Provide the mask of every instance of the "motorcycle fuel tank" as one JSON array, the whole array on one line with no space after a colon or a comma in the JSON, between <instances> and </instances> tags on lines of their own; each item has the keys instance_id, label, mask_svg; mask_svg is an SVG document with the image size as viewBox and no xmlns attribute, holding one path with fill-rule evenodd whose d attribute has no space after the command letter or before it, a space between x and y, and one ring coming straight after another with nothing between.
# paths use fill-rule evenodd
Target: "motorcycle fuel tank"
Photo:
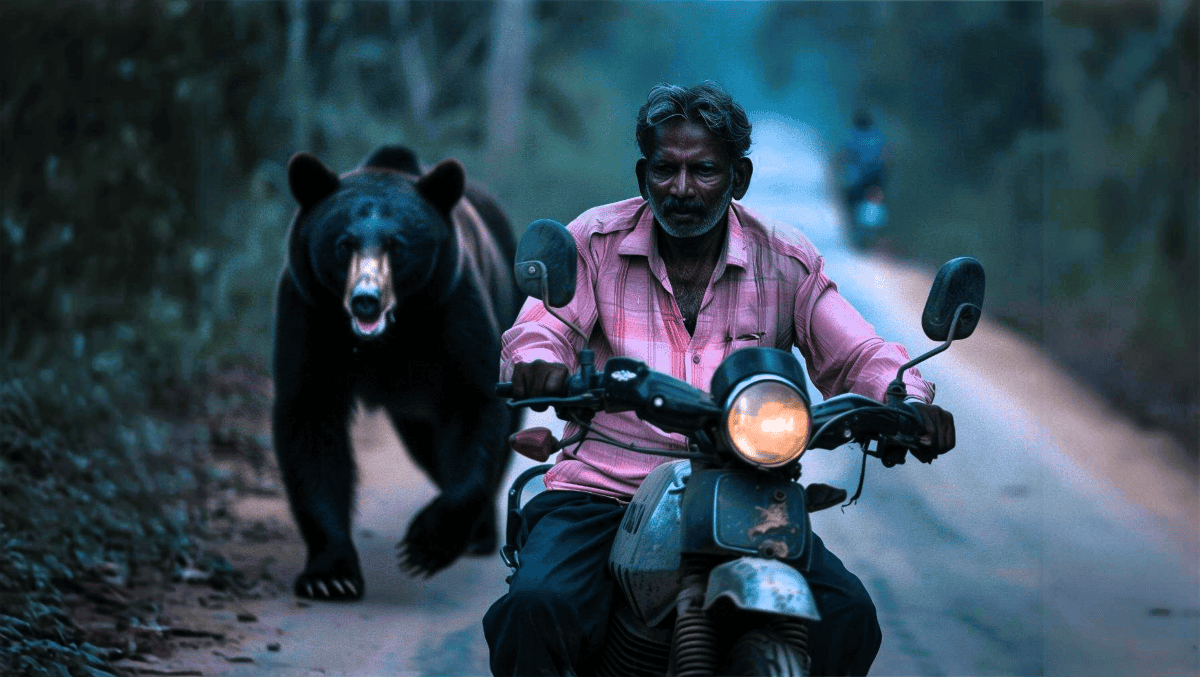
<instances>
[{"instance_id":1,"label":"motorcycle fuel tank","mask_svg":"<svg viewBox=\"0 0 1200 677\"><path fill-rule=\"evenodd\" d=\"M689 461L681 460L662 464L654 469L635 493L614 539L609 562L610 570L636 615L649 626L656 626L673 610L679 590L681 500L685 479L691 472Z\"/></svg>"}]
</instances>

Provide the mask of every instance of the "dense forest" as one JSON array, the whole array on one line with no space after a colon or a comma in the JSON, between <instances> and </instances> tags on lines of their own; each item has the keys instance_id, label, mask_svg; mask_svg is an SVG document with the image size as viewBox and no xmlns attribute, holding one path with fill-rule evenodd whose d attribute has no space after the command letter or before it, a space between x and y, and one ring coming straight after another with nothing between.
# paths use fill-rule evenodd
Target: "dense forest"
<instances>
[{"instance_id":1,"label":"dense forest","mask_svg":"<svg viewBox=\"0 0 1200 677\"><path fill-rule=\"evenodd\" d=\"M0 670L23 668L47 675L106 674L105 660L120 651L92 645L61 607L88 579L125 579L147 568L229 573L204 547L216 478L205 470L230 411L261 410L271 335L273 293L292 205L284 170L291 153L308 149L339 170L349 169L380 143L401 141L416 148L425 163L453 155L505 205L517 227L542 216L566 221L590 206L632 195L633 115L650 84L715 76L754 109L787 106L834 143L855 108L869 104L897 146L890 191L901 256L931 267L960 252L973 252L989 268L989 313L1028 336L1138 422L1168 431L1195 455L1200 435L1200 172L1198 162L1197 2L826 2L737 3L533 1L475 2L49 0L0 3L7 38L0 48L0 151L6 162L0 185L0 593ZM261 455L269 439L239 441ZM810 78L815 57L825 80Z\"/></svg>"}]
</instances>

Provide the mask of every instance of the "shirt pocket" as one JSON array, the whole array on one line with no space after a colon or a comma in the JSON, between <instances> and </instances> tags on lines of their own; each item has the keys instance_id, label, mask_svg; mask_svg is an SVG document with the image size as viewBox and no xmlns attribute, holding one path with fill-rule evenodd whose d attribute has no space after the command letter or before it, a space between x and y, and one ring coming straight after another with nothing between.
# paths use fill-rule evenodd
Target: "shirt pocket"
<instances>
[{"instance_id":1,"label":"shirt pocket","mask_svg":"<svg viewBox=\"0 0 1200 677\"><path fill-rule=\"evenodd\" d=\"M726 347L726 354L742 348L768 345L772 345L770 333L770 325L773 321L765 311L744 306L735 310L723 337Z\"/></svg>"}]
</instances>

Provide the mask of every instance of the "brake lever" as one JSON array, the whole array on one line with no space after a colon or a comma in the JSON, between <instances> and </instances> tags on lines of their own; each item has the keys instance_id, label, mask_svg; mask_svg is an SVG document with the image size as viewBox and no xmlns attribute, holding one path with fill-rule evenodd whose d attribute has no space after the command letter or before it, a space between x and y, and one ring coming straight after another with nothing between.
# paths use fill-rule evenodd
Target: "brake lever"
<instances>
[{"instance_id":1,"label":"brake lever","mask_svg":"<svg viewBox=\"0 0 1200 677\"><path fill-rule=\"evenodd\" d=\"M547 397L529 398L521 400L509 400L504 404L511 409L541 406L552 407L564 407L588 409L593 409L602 406L602 401L596 394L589 392L580 395L564 397L557 397L553 396Z\"/></svg>"}]
</instances>

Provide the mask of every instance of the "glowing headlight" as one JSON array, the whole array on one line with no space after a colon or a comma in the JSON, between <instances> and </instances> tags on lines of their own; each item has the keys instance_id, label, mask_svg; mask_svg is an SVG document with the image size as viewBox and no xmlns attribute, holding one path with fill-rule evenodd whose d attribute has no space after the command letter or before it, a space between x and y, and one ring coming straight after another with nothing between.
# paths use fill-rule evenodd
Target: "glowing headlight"
<instances>
[{"instance_id":1,"label":"glowing headlight","mask_svg":"<svg viewBox=\"0 0 1200 677\"><path fill-rule=\"evenodd\" d=\"M725 421L728 440L734 451L751 463L764 467L777 467L793 461L802 455L808 442L811 426L811 420L806 399L793 385L774 375L761 374L738 384L730 394L726 408Z\"/></svg>"}]
</instances>

